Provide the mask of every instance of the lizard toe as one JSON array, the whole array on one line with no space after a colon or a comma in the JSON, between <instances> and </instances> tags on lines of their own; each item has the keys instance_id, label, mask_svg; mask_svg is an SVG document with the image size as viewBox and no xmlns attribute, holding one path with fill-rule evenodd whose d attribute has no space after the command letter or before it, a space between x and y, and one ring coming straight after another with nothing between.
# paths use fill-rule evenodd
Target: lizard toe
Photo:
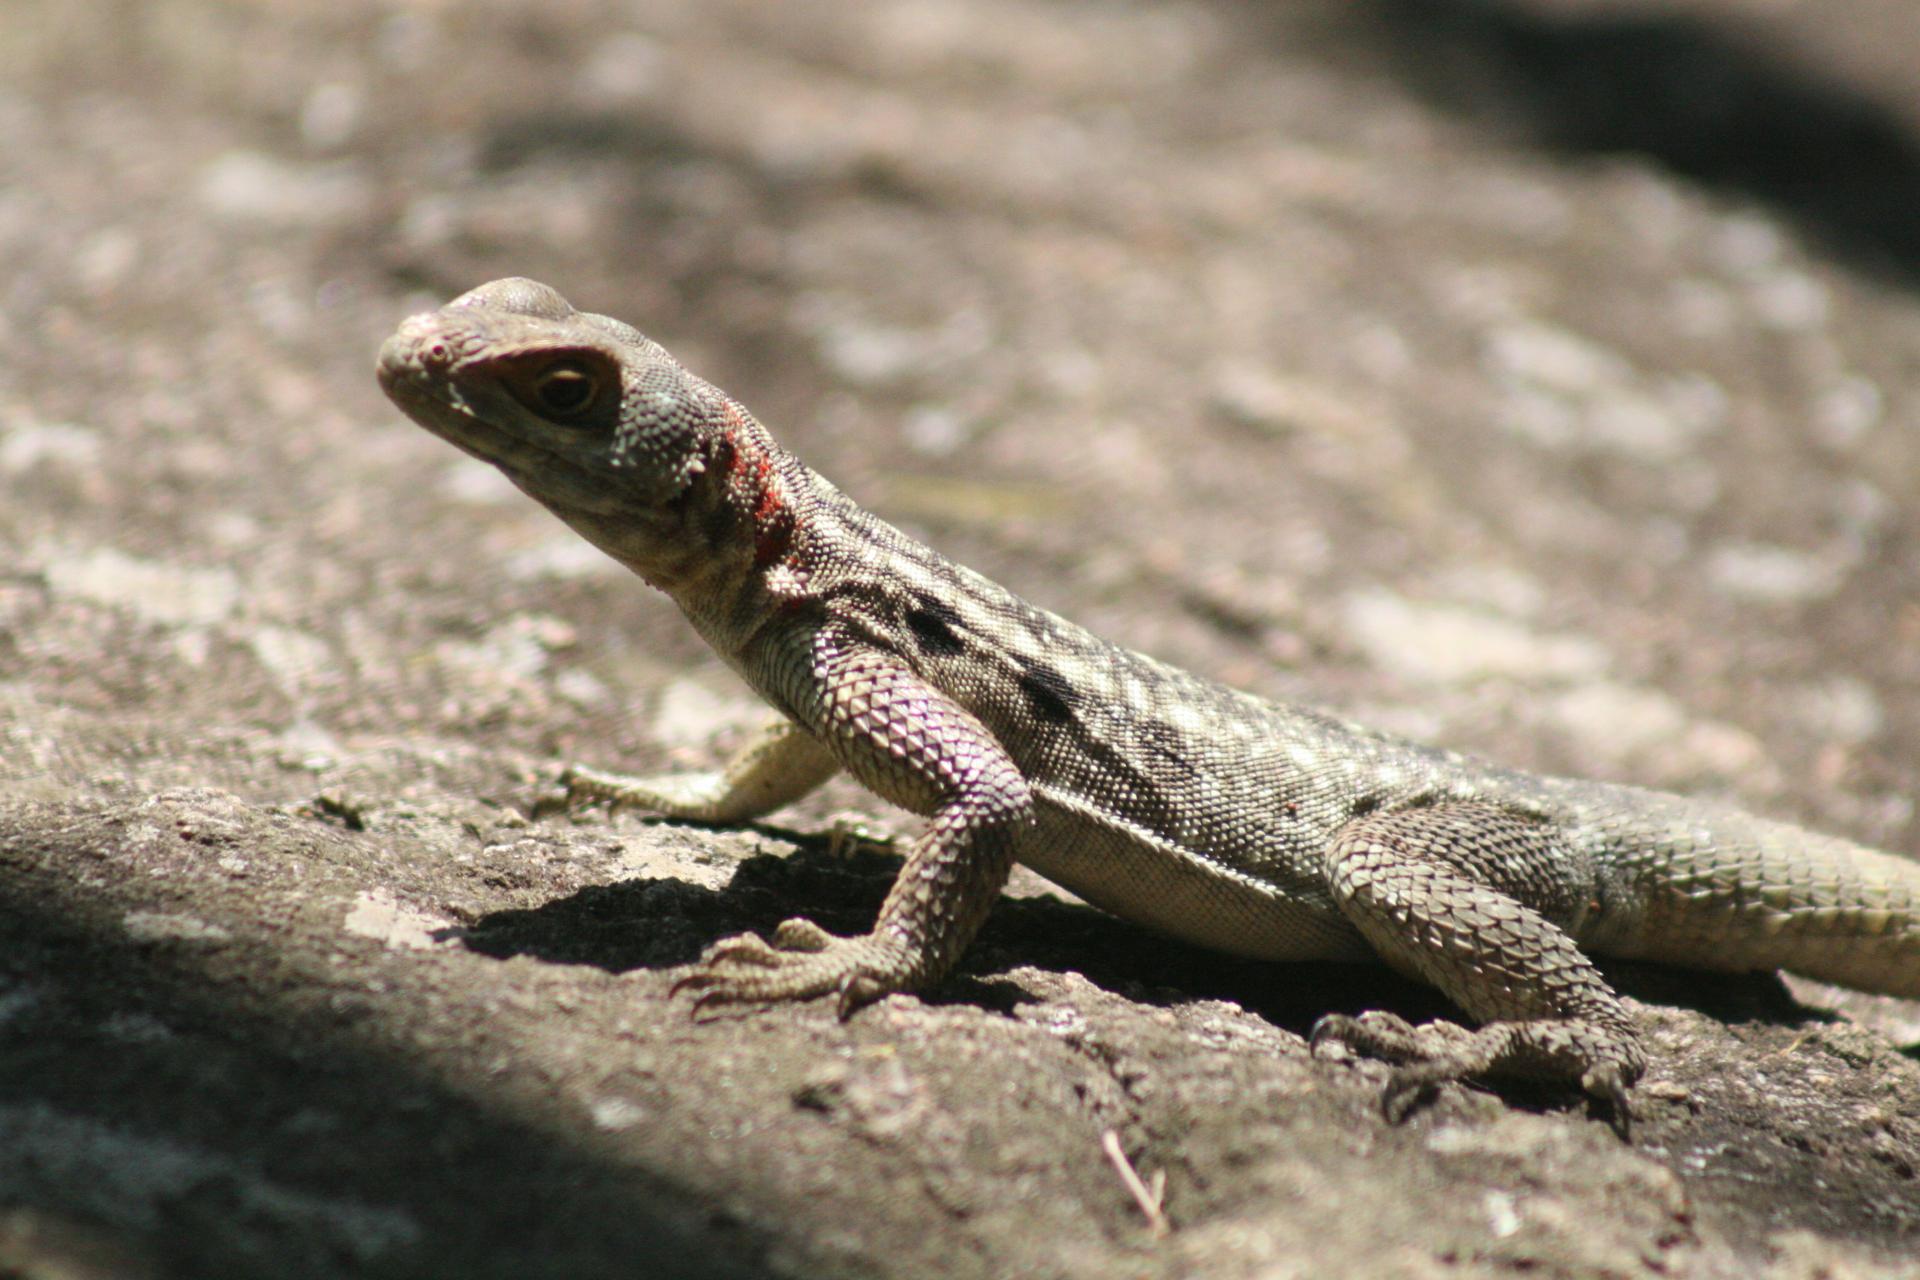
<instances>
[{"instance_id":1,"label":"lizard toe","mask_svg":"<svg viewBox=\"0 0 1920 1280\"><path fill-rule=\"evenodd\" d=\"M1406 1061L1423 1056L1415 1027L1396 1015L1382 1011L1368 1011L1357 1017L1343 1014L1328 1014L1318 1020L1310 1033L1310 1050L1317 1055L1320 1049L1327 1044L1339 1044L1353 1054L1397 1062Z\"/></svg>"},{"instance_id":2,"label":"lizard toe","mask_svg":"<svg viewBox=\"0 0 1920 1280\"><path fill-rule=\"evenodd\" d=\"M1565 1081L1609 1106L1616 1129L1623 1134L1631 1115L1629 1092L1644 1063L1636 1042L1610 1028L1572 1020L1496 1021L1474 1030L1438 1020L1415 1027L1389 1013L1369 1013L1359 1016L1327 1015L1314 1028L1310 1042L1316 1052L1325 1043L1339 1042L1351 1052L1396 1064L1381 1100L1384 1115L1396 1124L1407 1117L1443 1083L1492 1076Z\"/></svg>"},{"instance_id":3,"label":"lizard toe","mask_svg":"<svg viewBox=\"0 0 1920 1280\"><path fill-rule=\"evenodd\" d=\"M779 926L772 944L752 933L716 942L690 972L676 980L671 992L694 991L696 1012L719 1005L794 1001L834 994L843 1019L862 1005L913 985L915 975L910 953L896 942L870 934L856 937L836 937L808 920L792 919Z\"/></svg>"},{"instance_id":4,"label":"lizard toe","mask_svg":"<svg viewBox=\"0 0 1920 1280\"><path fill-rule=\"evenodd\" d=\"M774 968L780 963L780 951L756 934L742 934L720 940L711 946L698 962L705 971L724 966L740 965L761 968Z\"/></svg>"},{"instance_id":5,"label":"lizard toe","mask_svg":"<svg viewBox=\"0 0 1920 1280\"><path fill-rule=\"evenodd\" d=\"M1589 1095L1607 1104L1614 1129L1622 1140L1629 1140L1633 1114L1629 1093L1632 1078L1619 1064L1609 1061L1595 1064L1582 1075L1580 1083L1583 1090Z\"/></svg>"},{"instance_id":6,"label":"lizard toe","mask_svg":"<svg viewBox=\"0 0 1920 1280\"><path fill-rule=\"evenodd\" d=\"M840 939L812 921L804 918L796 917L782 922L776 929L773 945L782 951L816 953L828 950Z\"/></svg>"},{"instance_id":7,"label":"lizard toe","mask_svg":"<svg viewBox=\"0 0 1920 1280\"><path fill-rule=\"evenodd\" d=\"M1416 1066L1396 1068L1380 1095L1381 1115L1390 1124L1397 1126L1434 1097L1441 1083L1449 1082L1456 1077L1444 1070L1435 1071L1432 1064L1421 1064Z\"/></svg>"}]
</instances>

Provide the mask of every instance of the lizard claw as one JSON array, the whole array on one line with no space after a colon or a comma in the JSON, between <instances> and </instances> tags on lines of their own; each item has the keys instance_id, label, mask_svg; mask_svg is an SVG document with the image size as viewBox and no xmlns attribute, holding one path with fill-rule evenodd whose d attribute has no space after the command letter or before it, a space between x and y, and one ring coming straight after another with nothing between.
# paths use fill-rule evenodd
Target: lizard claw
<instances>
[{"instance_id":1,"label":"lizard claw","mask_svg":"<svg viewBox=\"0 0 1920 1280\"><path fill-rule=\"evenodd\" d=\"M1344 1045L1346 1038L1344 1034L1352 1020L1348 1015L1329 1014L1323 1016L1315 1022L1309 1034L1308 1043L1310 1057L1319 1058L1323 1045L1335 1043Z\"/></svg>"}]
</instances>

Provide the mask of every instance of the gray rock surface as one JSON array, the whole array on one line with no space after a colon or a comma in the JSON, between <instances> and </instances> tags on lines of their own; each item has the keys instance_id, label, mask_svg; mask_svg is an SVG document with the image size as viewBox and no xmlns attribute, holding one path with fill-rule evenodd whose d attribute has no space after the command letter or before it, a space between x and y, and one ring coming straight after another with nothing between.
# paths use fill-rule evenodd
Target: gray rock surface
<instances>
[{"instance_id":1,"label":"gray rock surface","mask_svg":"<svg viewBox=\"0 0 1920 1280\"><path fill-rule=\"evenodd\" d=\"M842 931L864 926L895 864L825 852L836 812L904 825L843 785L753 831L528 814L566 760L637 769L711 763L757 716L672 611L482 469L402 422L372 386L372 351L397 318L500 274L530 274L658 336L861 500L1040 602L1183 666L1530 766L1708 793L1904 852L1920 851L1920 103L1911 79L1920 15L1899 0L1677 2L909 0L466 3L11 0L0 29L0 977L0 1276L116 1276L1852 1276L1920 1274L1920 1008L1796 983L1617 966L1656 1051L1631 1146L1566 1095L1452 1089L1402 1127L1381 1122L1376 1065L1308 1058L1302 1033L1330 1009L1444 1013L1430 995L1373 970L1249 965L1170 946L1020 878L954 981L841 1022L816 1005L694 1023L666 989L708 941L802 911ZM1165 1235L1136 1206L1107 1146L1164 1193Z\"/></svg>"}]
</instances>

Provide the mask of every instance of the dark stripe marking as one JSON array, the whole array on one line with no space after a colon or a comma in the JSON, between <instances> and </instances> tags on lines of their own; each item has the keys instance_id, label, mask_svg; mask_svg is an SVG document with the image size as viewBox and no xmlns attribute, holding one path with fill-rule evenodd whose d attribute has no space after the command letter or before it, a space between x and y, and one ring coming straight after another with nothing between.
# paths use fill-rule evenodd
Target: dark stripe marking
<instances>
[{"instance_id":1,"label":"dark stripe marking","mask_svg":"<svg viewBox=\"0 0 1920 1280\"><path fill-rule=\"evenodd\" d=\"M1043 721L1055 724L1071 723L1074 719L1073 705L1079 696L1070 683L1058 670L1044 663L1023 660L1023 670L1017 678L1017 684L1027 699L1034 714Z\"/></svg>"},{"instance_id":2,"label":"dark stripe marking","mask_svg":"<svg viewBox=\"0 0 1920 1280\"><path fill-rule=\"evenodd\" d=\"M960 613L946 602L922 592L913 592L915 607L906 612L904 620L923 653L932 656L953 656L964 651L967 645L958 632L964 625Z\"/></svg>"}]
</instances>

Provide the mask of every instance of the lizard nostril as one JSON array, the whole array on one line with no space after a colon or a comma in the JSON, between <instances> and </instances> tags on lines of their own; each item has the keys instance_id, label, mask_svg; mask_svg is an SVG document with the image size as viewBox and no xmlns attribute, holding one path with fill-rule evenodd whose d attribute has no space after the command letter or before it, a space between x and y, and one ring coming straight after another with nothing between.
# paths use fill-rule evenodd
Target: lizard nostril
<instances>
[{"instance_id":1,"label":"lizard nostril","mask_svg":"<svg viewBox=\"0 0 1920 1280\"><path fill-rule=\"evenodd\" d=\"M397 349L411 349L412 358L423 364L446 366L454 357L454 350L445 333L436 323L438 316L432 313L424 313L407 318L402 322L393 339Z\"/></svg>"}]
</instances>

